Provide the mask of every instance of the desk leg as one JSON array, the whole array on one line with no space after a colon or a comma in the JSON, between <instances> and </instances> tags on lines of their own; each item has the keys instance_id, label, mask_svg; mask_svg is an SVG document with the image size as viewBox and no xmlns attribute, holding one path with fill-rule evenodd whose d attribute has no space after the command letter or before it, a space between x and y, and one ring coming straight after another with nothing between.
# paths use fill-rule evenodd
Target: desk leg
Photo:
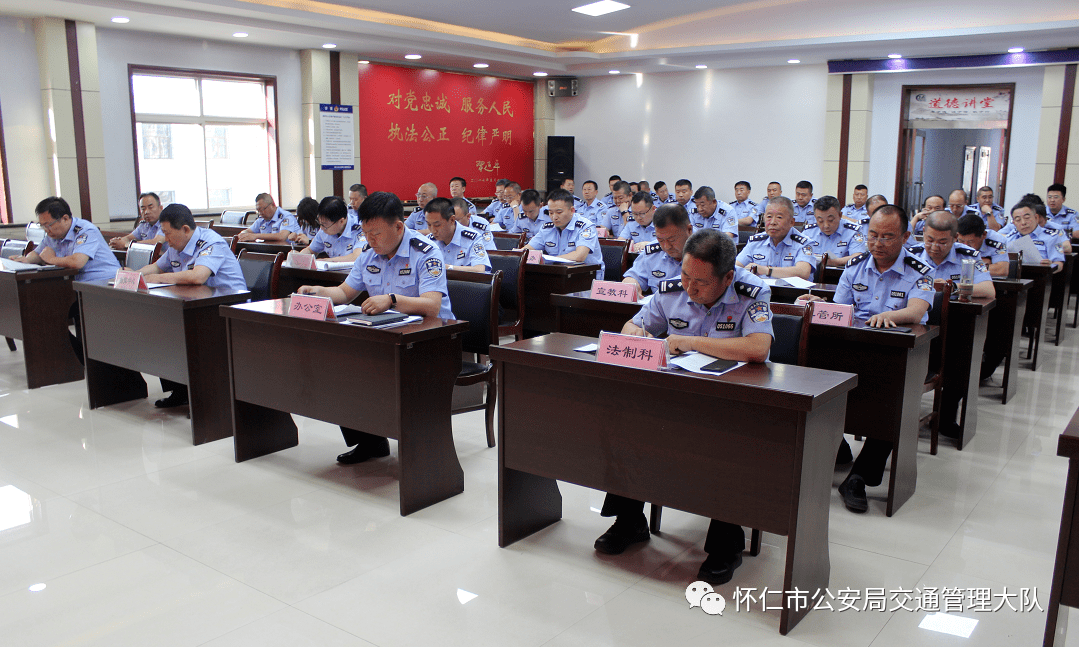
<instances>
[{"instance_id":1,"label":"desk leg","mask_svg":"<svg viewBox=\"0 0 1079 647\"><path fill-rule=\"evenodd\" d=\"M1025 317L1027 302L1026 292L1011 293L1009 298L1014 300L1014 307L1009 305L1010 318L1005 321L1005 329L1007 349L1005 360L1005 369L1003 380L1002 404L1006 404L1018 392L1018 369L1019 351L1022 341L1022 323Z\"/></svg>"},{"instance_id":2,"label":"desk leg","mask_svg":"<svg viewBox=\"0 0 1079 647\"><path fill-rule=\"evenodd\" d=\"M298 445L298 429L291 414L244 402L232 400L232 412L235 461L241 462Z\"/></svg>"},{"instance_id":3,"label":"desk leg","mask_svg":"<svg viewBox=\"0 0 1079 647\"><path fill-rule=\"evenodd\" d=\"M70 309L76 298L69 279L33 282L33 288L19 285L20 316L23 334L23 346L28 388L32 389L50 385L76 381L83 378L84 370L69 341L70 335L68 326ZM15 350L14 341L9 339L9 348Z\"/></svg>"},{"instance_id":4,"label":"desk leg","mask_svg":"<svg viewBox=\"0 0 1079 647\"><path fill-rule=\"evenodd\" d=\"M806 415L802 457L794 510L796 522L788 534L783 592L808 591L809 596L828 587L830 575L829 542L829 510L835 458L844 429L847 395L832 400L822 407ZM780 633L785 636L814 606L816 599L808 596L804 603L786 593L780 620Z\"/></svg>"},{"instance_id":5,"label":"desk leg","mask_svg":"<svg viewBox=\"0 0 1079 647\"><path fill-rule=\"evenodd\" d=\"M912 496L916 488L917 474L917 451L919 431L920 405L925 376L927 371L931 344L924 344L909 352L905 370L906 382L904 388L904 397L901 420L896 432L897 436L893 441L893 446L886 513L890 517Z\"/></svg>"},{"instance_id":6,"label":"desk leg","mask_svg":"<svg viewBox=\"0 0 1079 647\"><path fill-rule=\"evenodd\" d=\"M1067 607L1062 609L1062 595L1066 580L1073 574L1068 573L1069 562L1076 558L1070 555L1073 542L1072 531L1075 523L1077 486L1079 488L1079 460L1070 460L1064 501L1062 509L1061 524L1050 596L1046 612L1046 626L1044 640L1044 647L1063 646L1066 641L1069 611Z\"/></svg>"},{"instance_id":7,"label":"desk leg","mask_svg":"<svg viewBox=\"0 0 1079 647\"><path fill-rule=\"evenodd\" d=\"M193 445L197 445L229 437L234 433L230 412L230 383L228 371L223 369L222 363L228 361L228 349L224 320L219 316L217 307L185 310L185 325L188 384Z\"/></svg>"},{"instance_id":8,"label":"desk leg","mask_svg":"<svg viewBox=\"0 0 1079 647\"><path fill-rule=\"evenodd\" d=\"M503 463L500 459L499 476L499 546L503 548L560 520L562 516L562 498L555 480L503 467Z\"/></svg>"},{"instance_id":9,"label":"desk leg","mask_svg":"<svg viewBox=\"0 0 1079 647\"><path fill-rule=\"evenodd\" d=\"M138 399L145 399L148 394L147 385L141 373L95 360L87 359L85 369L89 406L93 409Z\"/></svg>"},{"instance_id":10,"label":"desk leg","mask_svg":"<svg viewBox=\"0 0 1079 647\"><path fill-rule=\"evenodd\" d=\"M940 415L941 424L956 422L957 416L960 434L956 444L959 450L972 439L976 432L977 422L977 404L981 353L986 341L988 321L988 315L960 316L949 322L949 338L947 342L945 376Z\"/></svg>"}]
</instances>

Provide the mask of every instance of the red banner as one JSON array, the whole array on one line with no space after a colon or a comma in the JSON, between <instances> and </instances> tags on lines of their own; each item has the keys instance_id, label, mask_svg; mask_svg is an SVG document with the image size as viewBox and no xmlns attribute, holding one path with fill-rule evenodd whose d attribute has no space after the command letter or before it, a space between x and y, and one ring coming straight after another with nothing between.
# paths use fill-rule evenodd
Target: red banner
<instances>
[{"instance_id":1,"label":"red banner","mask_svg":"<svg viewBox=\"0 0 1079 647\"><path fill-rule=\"evenodd\" d=\"M527 188L533 184L534 164L533 83L420 69L370 64L359 66L359 113L361 177L369 191L392 191L404 200L412 200L419 186L426 182L435 182L440 196L449 196L449 179L459 175L467 180L466 196L493 196L496 180L507 177Z\"/></svg>"}]
</instances>

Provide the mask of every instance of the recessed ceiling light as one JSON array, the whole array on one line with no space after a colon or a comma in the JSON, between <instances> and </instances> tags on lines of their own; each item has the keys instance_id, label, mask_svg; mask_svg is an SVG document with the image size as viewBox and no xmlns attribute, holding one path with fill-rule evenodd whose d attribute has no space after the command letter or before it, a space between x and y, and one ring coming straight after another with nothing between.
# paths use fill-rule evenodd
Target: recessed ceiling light
<instances>
[{"instance_id":1,"label":"recessed ceiling light","mask_svg":"<svg viewBox=\"0 0 1079 647\"><path fill-rule=\"evenodd\" d=\"M789 59L787 62L790 64L797 64L801 62L799 59Z\"/></svg>"},{"instance_id":2,"label":"recessed ceiling light","mask_svg":"<svg viewBox=\"0 0 1079 647\"><path fill-rule=\"evenodd\" d=\"M548 76L548 72L535 72L534 71L533 76L540 77L544 77Z\"/></svg>"},{"instance_id":3,"label":"recessed ceiling light","mask_svg":"<svg viewBox=\"0 0 1079 647\"><path fill-rule=\"evenodd\" d=\"M365 60L361 60L357 62L362 65L366 65L370 64L370 61Z\"/></svg>"},{"instance_id":4,"label":"recessed ceiling light","mask_svg":"<svg viewBox=\"0 0 1079 647\"><path fill-rule=\"evenodd\" d=\"M701 64L699 65L695 65L696 69L707 69L707 65Z\"/></svg>"},{"instance_id":5,"label":"recessed ceiling light","mask_svg":"<svg viewBox=\"0 0 1079 647\"><path fill-rule=\"evenodd\" d=\"M609 74L615 75L620 74L620 71L618 70L609 70Z\"/></svg>"},{"instance_id":6,"label":"recessed ceiling light","mask_svg":"<svg viewBox=\"0 0 1079 647\"><path fill-rule=\"evenodd\" d=\"M404 56L405 59L410 60L417 60L422 58L422 56L418 54L409 54Z\"/></svg>"},{"instance_id":7,"label":"recessed ceiling light","mask_svg":"<svg viewBox=\"0 0 1079 647\"><path fill-rule=\"evenodd\" d=\"M326 43L322 45L322 48L327 49L334 49L337 47L336 44L332 43Z\"/></svg>"},{"instance_id":8,"label":"recessed ceiling light","mask_svg":"<svg viewBox=\"0 0 1079 647\"><path fill-rule=\"evenodd\" d=\"M592 3L571 9L572 11L595 17L621 10L630 8L630 5L612 0L603 0Z\"/></svg>"},{"instance_id":9,"label":"recessed ceiling light","mask_svg":"<svg viewBox=\"0 0 1079 647\"><path fill-rule=\"evenodd\" d=\"M240 38L244 38L248 37L248 33L244 32L235 32L232 37Z\"/></svg>"},{"instance_id":10,"label":"recessed ceiling light","mask_svg":"<svg viewBox=\"0 0 1079 647\"><path fill-rule=\"evenodd\" d=\"M898 59L902 58L902 54L889 54L888 57L890 59Z\"/></svg>"},{"instance_id":11,"label":"recessed ceiling light","mask_svg":"<svg viewBox=\"0 0 1079 647\"><path fill-rule=\"evenodd\" d=\"M1008 53L1020 53L1024 52L1024 48L1022 47L1013 47L1008 49Z\"/></svg>"},{"instance_id":12,"label":"recessed ceiling light","mask_svg":"<svg viewBox=\"0 0 1079 647\"><path fill-rule=\"evenodd\" d=\"M489 64L483 63L475 63L472 67L479 69L484 69L489 67Z\"/></svg>"},{"instance_id":13,"label":"recessed ceiling light","mask_svg":"<svg viewBox=\"0 0 1079 647\"><path fill-rule=\"evenodd\" d=\"M125 24L130 22L129 18L121 16L117 16L110 19L114 23L121 24Z\"/></svg>"}]
</instances>

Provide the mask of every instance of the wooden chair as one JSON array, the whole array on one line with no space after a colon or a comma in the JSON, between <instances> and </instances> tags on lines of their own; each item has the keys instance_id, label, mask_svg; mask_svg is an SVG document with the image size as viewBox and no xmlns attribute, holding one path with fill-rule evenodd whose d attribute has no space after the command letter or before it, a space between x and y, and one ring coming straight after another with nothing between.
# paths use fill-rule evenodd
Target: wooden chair
<instances>
[{"instance_id":1,"label":"wooden chair","mask_svg":"<svg viewBox=\"0 0 1079 647\"><path fill-rule=\"evenodd\" d=\"M462 362L462 368L455 382L455 386L468 386L486 382L486 402L482 404L456 409L451 413L460 413L485 409L485 422L488 447L495 447L494 416L497 395L496 382L497 373L494 365L489 358L490 347L499 345L498 306L503 275L501 271L496 271L491 274L481 273L460 273L465 276L447 281L450 302L455 318L469 322L469 329L463 334L462 351L487 358L486 363L474 362Z\"/></svg>"},{"instance_id":2,"label":"wooden chair","mask_svg":"<svg viewBox=\"0 0 1079 647\"><path fill-rule=\"evenodd\" d=\"M285 257L284 253L269 254L250 252L246 250L242 250L237 258L248 289L251 293L251 301L261 301L274 298L278 291L281 267Z\"/></svg>"},{"instance_id":3,"label":"wooden chair","mask_svg":"<svg viewBox=\"0 0 1079 647\"><path fill-rule=\"evenodd\" d=\"M824 253L818 264L812 280L816 283L823 283L825 271L829 258L829 253Z\"/></svg>"},{"instance_id":4,"label":"wooden chair","mask_svg":"<svg viewBox=\"0 0 1079 647\"><path fill-rule=\"evenodd\" d=\"M603 280L621 282L628 267L628 252L630 241L618 239L600 239L601 252L604 264L604 271Z\"/></svg>"},{"instance_id":5,"label":"wooden chair","mask_svg":"<svg viewBox=\"0 0 1079 647\"><path fill-rule=\"evenodd\" d=\"M919 425L929 423L931 431L931 446L930 453L936 456L938 448L941 403L944 380L944 373L949 306L952 290L951 282L945 282L936 287L937 292L934 296L934 301L927 321L928 325L937 325L940 329L939 337L934 341L930 356L929 372L923 384L923 394L932 391L934 394L932 411L920 419ZM938 347L940 351L934 352Z\"/></svg>"},{"instance_id":6,"label":"wooden chair","mask_svg":"<svg viewBox=\"0 0 1079 647\"><path fill-rule=\"evenodd\" d=\"M1055 329L1054 345L1060 346L1063 338L1064 324L1064 312L1067 310L1073 274L1076 263L1076 252L1064 253L1064 263L1061 271L1052 275L1050 280L1051 284L1048 297L1049 301L1048 306L1054 311Z\"/></svg>"},{"instance_id":7,"label":"wooden chair","mask_svg":"<svg viewBox=\"0 0 1079 647\"><path fill-rule=\"evenodd\" d=\"M241 226L245 224L246 218L246 213L242 211L225 211L221 214L220 225Z\"/></svg>"},{"instance_id":8,"label":"wooden chair","mask_svg":"<svg viewBox=\"0 0 1079 647\"><path fill-rule=\"evenodd\" d=\"M138 270L147 265L156 262L163 252L163 243L159 242L151 245L146 243L136 242L132 242L127 249L123 262L123 266L133 270Z\"/></svg>"},{"instance_id":9,"label":"wooden chair","mask_svg":"<svg viewBox=\"0 0 1079 647\"><path fill-rule=\"evenodd\" d=\"M756 233L756 229L743 229L739 228L738 235L737 245L741 245L743 246L747 244L749 238Z\"/></svg>"},{"instance_id":10,"label":"wooden chair","mask_svg":"<svg viewBox=\"0 0 1079 647\"><path fill-rule=\"evenodd\" d=\"M215 221L211 218L212 219L194 219L196 227L201 227L207 229L212 229L213 225Z\"/></svg>"},{"instance_id":11,"label":"wooden chair","mask_svg":"<svg viewBox=\"0 0 1079 647\"><path fill-rule=\"evenodd\" d=\"M45 235L44 229L37 222L32 222L27 225L25 239L28 241L33 242L35 246L39 245L43 242Z\"/></svg>"},{"instance_id":12,"label":"wooden chair","mask_svg":"<svg viewBox=\"0 0 1079 647\"><path fill-rule=\"evenodd\" d=\"M513 335L516 342L523 338L524 292L524 276L527 257L527 251L513 251L491 250L488 253L492 266L492 271L503 271L503 281L500 293L500 305L504 311L513 311L515 318L512 322L504 319L504 314L499 317L498 336Z\"/></svg>"},{"instance_id":13,"label":"wooden chair","mask_svg":"<svg viewBox=\"0 0 1079 647\"><path fill-rule=\"evenodd\" d=\"M519 234L515 234L507 232L491 232L494 238L496 249L505 251L523 247L526 242L524 233Z\"/></svg>"},{"instance_id":14,"label":"wooden chair","mask_svg":"<svg viewBox=\"0 0 1079 647\"><path fill-rule=\"evenodd\" d=\"M227 245L234 255L237 253L237 248L236 246L238 241L236 236L230 236L226 237L223 237L223 239Z\"/></svg>"}]
</instances>

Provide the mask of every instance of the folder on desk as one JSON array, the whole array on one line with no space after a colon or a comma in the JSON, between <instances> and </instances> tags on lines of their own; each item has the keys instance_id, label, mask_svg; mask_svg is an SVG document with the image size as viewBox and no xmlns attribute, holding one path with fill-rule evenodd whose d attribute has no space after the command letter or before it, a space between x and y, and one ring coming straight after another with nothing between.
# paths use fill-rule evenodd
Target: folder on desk
<instances>
[{"instance_id":1,"label":"folder on desk","mask_svg":"<svg viewBox=\"0 0 1079 647\"><path fill-rule=\"evenodd\" d=\"M350 315L345 318L351 323L371 327L375 327L400 322L406 320L409 316L404 314L395 312L387 312L374 315L360 314Z\"/></svg>"}]
</instances>

